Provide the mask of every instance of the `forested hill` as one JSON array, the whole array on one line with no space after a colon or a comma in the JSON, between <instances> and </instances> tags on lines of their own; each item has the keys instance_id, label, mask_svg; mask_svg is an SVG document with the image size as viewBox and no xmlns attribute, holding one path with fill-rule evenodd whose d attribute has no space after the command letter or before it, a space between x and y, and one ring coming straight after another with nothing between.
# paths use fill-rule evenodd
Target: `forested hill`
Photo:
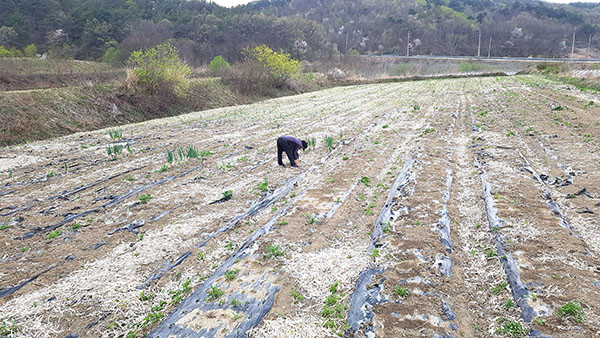
<instances>
[{"instance_id":1,"label":"forested hill","mask_svg":"<svg viewBox=\"0 0 600 338\"><path fill-rule=\"evenodd\" d=\"M490 36L492 40L491 54L499 56L561 56L570 52L573 30L577 30L576 46L587 48L589 35L600 34L600 3L581 3L569 5L557 5L539 1L524 0L356 0L261 0L245 6L244 10L257 11L279 16L298 16L318 22L324 26L328 40L335 44L341 52L356 50L361 53L383 53L406 54L407 44L412 54L457 55L474 55L477 51L480 28L482 36L482 55L487 55ZM600 46L597 40L595 46Z\"/></svg>"},{"instance_id":2,"label":"forested hill","mask_svg":"<svg viewBox=\"0 0 600 338\"><path fill-rule=\"evenodd\" d=\"M460 55L473 55L477 53L479 29L482 37L482 55L487 55L490 37L492 38L491 51L494 56L564 56L569 52L574 27L577 32L576 47L587 48L589 35L596 35L592 42L593 48L598 49L600 37L600 4L555 5L531 0L326 0L264 0L229 9L204 1L170 0L3 0L0 15L0 45L16 51L32 43L36 45L39 52L48 52L50 56L112 61L123 61L131 51L169 40L179 47L183 57L191 64L205 63L217 55L222 55L231 60L239 58L239 52L247 45L266 44L276 49L282 49L301 59L311 59L331 56L338 53L388 53L405 54L408 45L411 54Z\"/></svg>"}]
</instances>

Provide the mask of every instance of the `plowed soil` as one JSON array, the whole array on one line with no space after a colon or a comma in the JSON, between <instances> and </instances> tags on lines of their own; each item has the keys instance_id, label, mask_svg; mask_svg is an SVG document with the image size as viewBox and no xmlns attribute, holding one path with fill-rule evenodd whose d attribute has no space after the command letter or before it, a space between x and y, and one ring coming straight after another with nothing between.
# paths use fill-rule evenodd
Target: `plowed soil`
<instances>
[{"instance_id":1,"label":"plowed soil","mask_svg":"<svg viewBox=\"0 0 600 338\"><path fill-rule=\"evenodd\" d=\"M600 335L600 100L596 96L535 76L438 80L344 87L248 105L218 109L120 127L121 138L111 138L106 130L0 149L0 226L0 306L1 334L30 337L200 336L213 337L317 337L336 336L427 337L554 336L589 337ZM317 141L300 155L300 168L278 167L275 140L283 134ZM169 163L165 152L192 146L201 155ZM115 145L125 147L117 156L107 154ZM326 135L335 138L330 149L324 141ZM228 190L234 198L221 200Z\"/></svg>"}]
</instances>

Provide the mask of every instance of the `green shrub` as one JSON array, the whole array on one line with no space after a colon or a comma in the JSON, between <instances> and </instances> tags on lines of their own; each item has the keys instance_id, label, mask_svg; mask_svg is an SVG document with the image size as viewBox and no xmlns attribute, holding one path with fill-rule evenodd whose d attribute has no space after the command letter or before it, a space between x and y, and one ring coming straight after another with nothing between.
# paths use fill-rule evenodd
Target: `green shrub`
<instances>
[{"instance_id":1,"label":"green shrub","mask_svg":"<svg viewBox=\"0 0 600 338\"><path fill-rule=\"evenodd\" d=\"M537 70L542 72L555 74L559 73L559 64L555 63L542 62L544 63L540 63L536 64L536 68Z\"/></svg>"},{"instance_id":2,"label":"green shrub","mask_svg":"<svg viewBox=\"0 0 600 338\"><path fill-rule=\"evenodd\" d=\"M7 49L3 46L0 46L0 57L14 57L14 55L11 51Z\"/></svg>"},{"instance_id":3,"label":"green shrub","mask_svg":"<svg viewBox=\"0 0 600 338\"><path fill-rule=\"evenodd\" d=\"M245 48L243 52L246 61L257 63L259 65L266 71L274 86L278 87L282 87L288 79L298 74L301 69L301 65L299 61L291 58L290 54L286 54L282 52L276 52L264 44L253 48Z\"/></svg>"},{"instance_id":4,"label":"green shrub","mask_svg":"<svg viewBox=\"0 0 600 338\"><path fill-rule=\"evenodd\" d=\"M11 54L12 52L13 57L18 57L20 58L24 56L24 53L20 50L14 47L10 49Z\"/></svg>"},{"instance_id":5,"label":"green shrub","mask_svg":"<svg viewBox=\"0 0 600 338\"><path fill-rule=\"evenodd\" d=\"M169 43L164 43L152 48L144 51L140 50L132 53L129 60L132 70L128 72L128 84L136 89L139 89L153 93L158 92L166 87L173 90L179 97L184 95L189 86L189 82L187 78L191 73L191 69L180 61L177 48Z\"/></svg>"},{"instance_id":6,"label":"green shrub","mask_svg":"<svg viewBox=\"0 0 600 338\"><path fill-rule=\"evenodd\" d=\"M38 50L35 44L30 44L24 48L24 53L26 57L36 57Z\"/></svg>"},{"instance_id":7,"label":"green shrub","mask_svg":"<svg viewBox=\"0 0 600 338\"><path fill-rule=\"evenodd\" d=\"M109 47L105 52L103 56L102 57L102 62L105 63L115 66L118 66L119 64L120 55L120 51L113 47Z\"/></svg>"},{"instance_id":8,"label":"green shrub","mask_svg":"<svg viewBox=\"0 0 600 338\"><path fill-rule=\"evenodd\" d=\"M217 75L221 74L225 71L230 68L230 64L221 56L217 56L210 62L209 67L211 73Z\"/></svg>"}]
</instances>

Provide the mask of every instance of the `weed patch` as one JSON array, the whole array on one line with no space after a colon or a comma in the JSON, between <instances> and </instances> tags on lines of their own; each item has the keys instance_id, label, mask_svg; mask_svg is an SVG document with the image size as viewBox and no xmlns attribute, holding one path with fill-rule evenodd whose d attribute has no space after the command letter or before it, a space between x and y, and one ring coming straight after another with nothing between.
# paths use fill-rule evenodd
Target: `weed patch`
<instances>
[{"instance_id":1,"label":"weed patch","mask_svg":"<svg viewBox=\"0 0 600 338\"><path fill-rule=\"evenodd\" d=\"M258 190L263 192L267 192L269 190L269 186L268 179L264 178L266 179L261 183L258 184L257 187Z\"/></svg>"},{"instance_id":2,"label":"weed patch","mask_svg":"<svg viewBox=\"0 0 600 338\"><path fill-rule=\"evenodd\" d=\"M138 200L139 200L141 204L147 204L148 201L152 199L152 195L148 193L143 195L138 196Z\"/></svg>"},{"instance_id":3,"label":"weed patch","mask_svg":"<svg viewBox=\"0 0 600 338\"><path fill-rule=\"evenodd\" d=\"M516 338L525 336L529 333L529 329L523 327L521 323L514 321L507 321L503 326L498 328L496 331L497 334L499 334L507 336Z\"/></svg>"},{"instance_id":4,"label":"weed patch","mask_svg":"<svg viewBox=\"0 0 600 338\"><path fill-rule=\"evenodd\" d=\"M227 270L225 273L225 278L227 281L231 281L235 279L240 270L236 269L234 270Z\"/></svg>"},{"instance_id":5,"label":"weed patch","mask_svg":"<svg viewBox=\"0 0 600 338\"><path fill-rule=\"evenodd\" d=\"M285 251L284 253L277 245L272 244L268 246L267 246L265 250L264 258L266 259L275 258L285 255Z\"/></svg>"},{"instance_id":6,"label":"weed patch","mask_svg":"<svg viewBox=\"0 0 600 338\"><path fill-rule=\"evenodd\" d=\"M398 296L402 298L406 298L408 295L408 290L402 286L396 285L394 288L393 294Z\"/></svg>"},{"instance_id":7,"label":"weed patch","mask_svg":"<svg viewBox=\"0 0 600 338\"><path fill-rule=\"evenodd\" d=\"M207 291L208 296L207 300L209 301L213 301L217 300L222 296L224 295L224 291L215 286L211 286Z\"/></svg>"},{"instance_id":8,"label":"weed patch","mask_svg":"<svg viewBox=\"0 0 600 338\"><path fill-rule=\"evenodd\" d=\"M182 285L180 289L168 292L171 294L171 304L179 304L182 300L184 295L189 293L193 290L192 289L190 285L191 283L191 279L186 280Z\"/></svg>"},{"instance_id":9,"label":"weed patch","mask_svg":"<svg viewBox=\"0 0 600 338\"><path fill-rule=\"evenodd\" d=\"M558 316L567 319L571 320L577 323L582 322L585 315L585 313L581 306L581 304L577 302L573 302L569 301L564 305L558 308L556 312Z\"/></svg>"},{"instance_id":10,"label":"weed patch","mask_svg":"<svg viewBox=\"0 0 600 338\"><path fill-rule=\"evenodd\" d=\"M56 230L54 231L53 231L47 234L47 239L53 239L60 236L62 234L61 231L57 230Z\"/></svg>"},{"instance_id":11,"label":"weed patch","mask_svg":"<svg viewBox=\"0 0 600 338\"><path fill-rule=\"evenodd\" d=\"M296 290L292 288L290 291L290 295L294 300L294 304L296 304L305 300L305 298L301 293Z\"/></svg>"}]
</instances>

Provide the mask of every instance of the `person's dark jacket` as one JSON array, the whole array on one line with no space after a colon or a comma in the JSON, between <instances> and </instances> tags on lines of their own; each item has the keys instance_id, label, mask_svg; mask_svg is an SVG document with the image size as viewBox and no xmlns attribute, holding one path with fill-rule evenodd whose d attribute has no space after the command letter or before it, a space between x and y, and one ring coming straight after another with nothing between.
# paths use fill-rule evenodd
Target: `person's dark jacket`
<instances>
[{"instance_id":1,"label":"person's dark jacket","mask_svg":"<svg viewBox=\"0 0 600 338\"><path fill-rule=\"evenodd\" d=\"M298 151L302 148L302 141L294 137L288 136L283 136L278 138L277 142L278 152L278 164L283 166L282 157L282 153L285 152L290 162L291 166L296 167L297 165L295 161L299 159Z\"/></svg>"}]
</instances>

